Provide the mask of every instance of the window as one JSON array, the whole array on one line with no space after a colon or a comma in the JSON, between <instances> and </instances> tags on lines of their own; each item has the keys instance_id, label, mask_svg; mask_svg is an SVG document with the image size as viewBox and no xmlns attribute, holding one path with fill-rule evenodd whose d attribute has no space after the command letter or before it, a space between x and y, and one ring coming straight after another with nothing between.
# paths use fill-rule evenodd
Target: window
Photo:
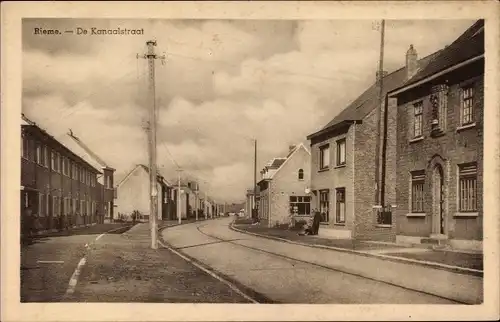
<instances>
[{"instance_id":1,"label":"window","mask_svg":"<svg viewBox=\"0 0 500 322\"><path fill-rule=\"evenodd\" d=\"M342 140L337 141L337 165L345 165L346 161L346 140L344 139L340 139Z\"/></svg>"},{"instance_id":2,"label":"window","mask_svg":"<svg viewBox=\"0 0 500 322\"><path fill-rule=\"evenodd\" d=\"M320 211L322 218L321 222L329 222L329 191L327 190L323 190L325 191L320 191Z\"/></svg>"},{"instance_id":3,"label":"window","mask_svg":"<svg viewBox=\"0 0 500 322\"><path fill-rule=\"evenodd\" d=\"M38 143L36 143L36 160L34 161L38 162L36 163L42 165L42 148L40 144Z\"/></svg>"},{"instance_id":4,"label":"window","mask_svg":"<svg viewBox=\"0 0 500 322\"><path fill-rule=\"evenodd\" d=\"M337 188L336 191L336 223L344 224L345 222L346 203L345 202L345 188Z\"/></svg>"},{"instance_id":5,"label":"window","mask_svg":"<svg viewBox=\"0 0 500 322\"><path fill-rule=\"evenodd\" d=\"M45 198L45 215L47 215L48 217L50 210L50 197L48 193Z\"/></svg>"},{"instance_id":6,"label":"window","mask_svg":"<svg viewBox=\"0 0 500 322\"><path fill-rule=\"evenodd\" d=\"M76 214L78 207L78 202L76 198L73 199L72 209L74 214Z\"/></svg>"},{"instance_id":7,"label":"window","mask_svg":"<svg viewBox=\"0 0 500 322\"><path fill-rule=\"evenodd\" d=\"M477 163L469 163L467 164L459 165L459 208L460 212L477 212Z\"/></svg>"},{"instance_id":8,"label":"window","mask_svg":"<svg viewBox=\"0 0 500 322\"><path fill-rule=\"evenodd\" d=\"M22 139L22 156L23 158L28 159L28 140L25 134L24 136L23 134Z\"/></svg>"},{"instance_id":9,"label":"window","mask_svg":"<svg viewBox=\"0 0 500 322\"><path fill-rule=\"evenodd\" d=\"M473 107L473 88L474 87L470 86L469 87L463 88L461 92L462 93L461 108L461 124L462 126L471 124L474 122Z\"/></svg>"},{"instance_id":10,"label":"window","mask_svg":"<svg viewBox=\"0 0 500 322\"><path fill-rule=\"evenodd\" d=\"M310 212L310 207L311 197L307 196L290 196L290 203L289 201L290 209L290 213L296 215L308 215L312 212Z\"/></svg>"},{"instance_id":11,"label":"window","mask_svg":"<svg viewBox=\"0 0 500 322\"><path fill-rule=\"evenodd\" d=\"M57 196L53 196L52 212L54 217L55 217L59 216L59 205L58 198Z\"/></svg>"},{"instance_id":12,"label":"window","mask_svg":"<svg viewBox=\"0 0 500 322\"><path fill-rule=\"evenodd\" d=\"M447 85L442 84L435 86L431 89L430 102L431 103L433 119L432 118L431 135L433 136L437 134L442 134L446 129L447 107L447 97L448 89Z\"/></svg>"},{"instance_id":13,"label":"window","mask_svg":"<svg viewBox=\"0 0 500 322\"><path fill-rule=\"evenodd\" d=\"M44 212L45 206L45 198L44 194L40 193L39 192L38 205L38 215L40 216L44 216L45 210Z\"/></svg>"},{"instance_id":14,"label":"window","mask_svg":"<svg viewBox=\"0 0 500 322\"><path fill-rule=\"evenodd\" d=\"M72 176L74 180L78 180L79 170L79 168L77 164L74 164L73 167L73 172Z\"/></svg>"},{"instance_id":15,"label":"window","mask_svg":"<svg viewBox=\"0 0 500 322\"><path fill-rule=\"evenodd\" d=\"M84 183L85 170L82 166L80 169L80 182Z\"/></svg>"},{"instance_id":16,"label":"window","mask_svg":"<svg viewBox=\"0 0 500 322\"><path fill-rule=\"evenodd\" d=\"M56 165L56 170L57 172L61 172L61 157L59 153L57 151L56 153L56 161L55 159Z\"/></svg>"},{"instance_id":17,"label":"window","mask_svg":"<svg viewBox=\"0 0 500 322\"><path fill-rule=\"evenodd\" d=\"M325 146L320 147L320 170L325 169L327 169L329 166L329 155L330 157L329 150L329 145L325 145Z\"/></svg>"},{"instance_id":18,"label":"window","mask_svg":"<svg viewBox=\"0 0 500 322\"><path fill-rule=\"evenodd\" d=\"M105 180L106 188L111 189L112 187L111 177L108 174L106 177L105 175Z\"/></svg>"},{"instance_id":19,"label":"window","mask_svg":"<svg viewBox=\"0 0 500 322\"><path fill-rule=\"evenodd\" d=\"M85 207L84 200L81 200L80 203L80 214L83 215L85 214Z\"/></svg>"},{"instance_id":20,"label":"window","mask_svg":"<svg viewBox=\"0 0 500 322\"><path fill-rule=\"evenodd\" d=\"M304 171L303 169L299 169L298 172L298 180L304 180Z\"/></svg>"},{"instance_id":21,"label":"window","mask_svg":"<svg viewBox=\"0 0 500 322\"><path fill-rule=\"evenodd\" d=\"M421 170L422 171L415 171L411 173L411 213L424 213L424 192L425 172Z\"/></svg>"},{"instance_id":22,"label":"window","mask_svg":"<svg viewBox=\"0 0 500 322\"><path fill-rule=\"evenodd\" d=\"M56 164L56 153L53 151L51 151L51 168L53 171L57 171Z\"/></svg>"},{"instance_id":23,"label":"window","mask_svg":"<svg viewBox=\"0 0 500 322\"><path fill-rule=\"evenodd\" d=\"M62 171L63 175L66 175L67 177L68 173L67 162L67 158L63 156L62 158L61 156L62 162L61 161L62 165Z\"/></svg>"},{"instance_id":24,"label":"window","mask_svg":"<svg viewBox=\"0 0 500 322\"><path fill-rule=\"evenodd\" d=\"M43 149L43 163L46 168L50 167L49 166L49 150L47 146L44 146Z\"/></svg>"},{"instance_id":25,"label":"window","mask_svg":"<svg viewBox=\"0 0 500 322\"><path fill-rule=\"evenodd\" d=\"M423 105L422 101L421 101L414 104L414 125L413 129L414 131L413 135L415 139L416 138L422 136L423 118Z\"/></svg>"}]
</instances>

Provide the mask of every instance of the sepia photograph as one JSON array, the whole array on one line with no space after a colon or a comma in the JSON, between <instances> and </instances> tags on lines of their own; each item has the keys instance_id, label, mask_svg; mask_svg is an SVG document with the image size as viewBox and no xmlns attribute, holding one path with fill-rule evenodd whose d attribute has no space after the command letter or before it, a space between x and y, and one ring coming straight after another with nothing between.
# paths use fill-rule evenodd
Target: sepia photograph
<instances>
[{"instance_id":1,"label":"sepia photograph","mask_svg":"<svg viewBox=\"0 0 500 322\"><path fill-rule=\"evenodd\" d=\"M9 243L20 245L11 267L17 263L19 310L27 303L105 304L290 304L421 305L429 312L442 305L475 307L485 304L485 261L487 213L494 211L485 199L488 177L496 174L487 170L488 148L487 109L486 88L497 87L487 81L485 34L489 29L483 16L449 19L392 17L296 18L221 17L217 18L106 17L30 15L20 19L18 63L20 100L9 111L10 133L2 132L2 164L6 153L3 140L10 140L9 164L17 163L19 176L9 181L11 192L8 229L2 212L2 226L11 232Z\"/></svg>"}]
</instances>

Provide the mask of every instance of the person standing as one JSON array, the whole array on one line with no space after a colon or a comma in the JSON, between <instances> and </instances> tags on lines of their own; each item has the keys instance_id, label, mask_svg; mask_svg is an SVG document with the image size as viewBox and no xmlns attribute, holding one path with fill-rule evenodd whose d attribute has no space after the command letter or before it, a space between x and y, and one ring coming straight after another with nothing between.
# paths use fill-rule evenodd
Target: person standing
<instances>
[{"instance_id":1,"label":"person standing","mask_svg":"<svg viewBox=\"0 0 500 322\"><path fill-rule=\"evenodd\" d=\"M312 226L313 235L318 235L319 231L319 228L322 216L321 216L320 212L316 209L314 209L313 225Z\"/></svg>"}]
</instances>

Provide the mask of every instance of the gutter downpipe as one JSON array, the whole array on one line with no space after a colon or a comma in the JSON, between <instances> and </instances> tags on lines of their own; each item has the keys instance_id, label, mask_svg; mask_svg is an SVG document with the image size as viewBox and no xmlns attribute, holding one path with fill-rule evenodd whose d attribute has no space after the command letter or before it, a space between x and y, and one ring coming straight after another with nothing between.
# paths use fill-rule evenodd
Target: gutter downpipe
<instances>
[{"instance_id":1,"label":"gutter downpipe","mask_svg":"<svg viewBox=\"0 0 500 322\"><path fill-rule=\"evenodd\" d=\"M353 225L356 221L355 214L356 214L355 199L355 168L356 170L355 161L355 156L356 128L356 122L353 122L353 130L352 151L352 161L353 159L352 166L352 215ZM353 239L356 237L355 226L354 224L352 230L351 235Z\"/></svg>"}]
</instances>

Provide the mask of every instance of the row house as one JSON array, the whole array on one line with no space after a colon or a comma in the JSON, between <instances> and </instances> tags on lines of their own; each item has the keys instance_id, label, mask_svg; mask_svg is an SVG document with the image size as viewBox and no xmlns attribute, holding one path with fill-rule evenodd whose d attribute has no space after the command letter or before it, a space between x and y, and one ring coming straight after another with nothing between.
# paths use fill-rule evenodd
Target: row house
<instances>
[{"instance_id":1,"label":"row house","mask_svg":"<svg viewBox=\"0 0 500 322\"><path fill-rule=\"evenodd\" d=\"M295 145L289 147L289 151L287 156L283 158L276 158L267 164L261 172L261 179L258 183L259 194L258 203L258 214L260 219L269 226L282 225L288 224L292 218L311 215L311 198L308 194L308 188L310 181L309 171L311 155L309 151L303 144Z\"/></svg>"},{"instance_id":2,"label":"row house","mask_svg":"<svg viewBox=\"0 0 500 322\"><path fill-rule=\"evenodd\" d=\"M27 215L27 210L38 217L43 230L50 230L58 228L58 224L62 219L67 226L80 226L102 222L103 188L97 180L97 176L103 173L76 153L63 144L25 116L21 114L21 189L20 194L21 208L21 220Z\"/></svg>"},{"instance_id":3,"label":"row house","mask_svg":"<svg viewBox=\"0 0 500 322\"><path fill-rule=\"evenodd\" d=\"M71 129L65 136L63 136L60 140L63 144L81 157L95 168L101 171L97 178L98 184L102 185L102 203L100 206L100 213L104 213L104 220L112 222L114 218L115 199L117 198L116 191L114 187L114 177L115 169L111 167L99 156L79 137L75 135Z\"/></svg>"},{"instance_id":4,"label":"row house","mask_svg":"<svg viewBox=\"0 0 500 322\"><path fill-rule=\"evenodd\" d=\"M397 154L396 163L397 203L396 218L397 242L414 243L448 244L455 248L482 249L483 229L483 164L484 58L484 20L479 20L455 41L444 49L435 59L422 69L408 82L388 95L394 100L395 107L391 110L392 117L397 119Z\"/></svg>"},{"instance_id":5,"label":"row house","mask_svg":"<svg viewBox=\"0 0 500 322\"><path fill-rule=\"evenodd\" d=\"M321 129L307 137L311 147L311 161L310 165L312 206L322 214L320 234L326 237L365 239L392 241L395 239L395 229L391 212L377 212L373 209L386 204L395 206L395 168L385 171L385 163L380 161L380 155L390 156L395 161L396 146L395 121L387 118L388 104L387 93L403 84L414 75L419 68L424 68L437 54L433 54L418 61L415 49L411 45L406 55L406 65L391 73L383 72L381 76L378 71L373 84ZM381 179L380 190L377 184L377 177ZM376 136L380 128L381 137ZM381 153L376 153L378 145ZM396 167L394 162L388 165Z\"/></svg>"},{"instance_id":6,"label":"row house","mask_svg":"<svg viewBox=\"0 0 500 322\"><path fill-rule=\"evenodd\" d=\"M140 216L136 219L145 221L149 220L150 212L150 199L151 193L150 168L142 164L138 164L121 180L117 186L117 204L116 206L118 214L121 218L128 221L132 220L132 214L135 213ZM156 176L157 202L157 220L170 220L175 216L176 202L174 198L174 189L172 185L166 181L164 177L158 172Z\"/></svg>"}]
</instances>

